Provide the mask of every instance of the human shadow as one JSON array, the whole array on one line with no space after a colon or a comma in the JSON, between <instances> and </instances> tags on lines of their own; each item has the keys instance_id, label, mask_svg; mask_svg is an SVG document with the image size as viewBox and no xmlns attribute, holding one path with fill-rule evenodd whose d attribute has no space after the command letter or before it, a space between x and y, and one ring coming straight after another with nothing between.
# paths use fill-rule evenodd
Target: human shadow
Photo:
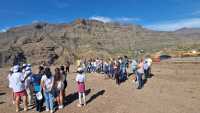
<instances>
[{"instance_id":1,"label":"human shadow","mask_svg":"<svg viewBox=\"0 0 200 113\"><path fill-rule=\"evenodd\" d=\"M154 76L155 75L151 73L151 74L148 75L147 78L142 80L142 89L146 83L147 84L148 79L152 78Z\"/></svg>"},{"instance_id":2,"label":"human shadow","mask_svg":"<svg viewBox=\"0 0 200 113\"><path fill-rule=\"evenodd\" d=\"M151 78L155 76L153 73L149 73L151 74L147 77L150 78Z\"/></svg>"},{"instance_id":3,"label":"human shadow","mask_svg":"<svg viewBox=\"0 0 200 113\"><path fill-rule=\"evenodd\" d=\"M0 104L4 104L6 102L0 102Z\"/></svg>"},{"instance_id":4,"label":"human shadow","mask_svg":"<svg viewBox=\"0 0 200 113\"><path fill-rule=\"evenodd\" d=\"M7 94L5 93L0 93L0 96Z\"/></svg>"},{"instance_id":5,"label":"human shadow","mask_svg":"<svg viewBox=\"0 0 200 113\"><path fill-rule=\"evenodd\" d=\"M135 75L135 73L131 72L132 73L128 73L127 76L129 77Z\"/></svg>"},{"instance_id":6,"label":"human shadow","mask_svg":"<svg viewBox=\"0 0 200 113\"><path fill-rule=\"evenodd\" d=\"M66 106L72 103L76 100L78 99L78 92L73 92L75 93L72 93L68 95L65 97L64 98L64 106ZM91 89L87 89L85 92L86 97L91 91Z\"/></svg>"},{"instance_id":7,"label":"human shadow","mask_svg":"<svg viewBox=\"0 0 200 113\"><path fill-rule=\"evenodd\" d=\"M99 96L104 94L105 92L105 90L102 90L98 92L91 96L87 102L86 101L87 104L91 102Z\"/></svg>"}]
</instances>

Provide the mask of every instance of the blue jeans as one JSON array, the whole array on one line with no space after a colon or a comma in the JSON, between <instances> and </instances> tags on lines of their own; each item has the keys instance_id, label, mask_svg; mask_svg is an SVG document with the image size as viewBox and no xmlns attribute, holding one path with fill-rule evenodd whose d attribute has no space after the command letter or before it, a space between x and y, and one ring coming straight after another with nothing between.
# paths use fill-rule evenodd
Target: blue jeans
<instances>
[{"instance_id":1,"label":"blue jeans","mask_svg":"<svg viewBox=\"0 0 200 113\"><path fill-rule=\"evenodd\" d=\"M136 71L136 74L137 80L139 84L138 89L142 88L142 76L143 74Z\"/></svg>"},{"instance_id":2,"label":"blue jeans","mask_svg":"<svg viewBox=\"0 0 200 113\"><path fill-rule=\"evenodd\" d=\"M52 92L44 92L45 102L46 106L46 110L47 109L53 110L54 102L54 96Z\"/></svg>"}]
</instances>

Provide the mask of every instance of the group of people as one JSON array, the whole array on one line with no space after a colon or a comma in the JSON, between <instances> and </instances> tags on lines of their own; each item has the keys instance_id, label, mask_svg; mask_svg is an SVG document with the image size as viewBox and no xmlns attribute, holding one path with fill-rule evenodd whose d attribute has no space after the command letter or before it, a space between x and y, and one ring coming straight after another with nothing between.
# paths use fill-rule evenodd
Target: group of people
<instances>
[{"instance_id":1,"label":"group of people","mask_svg":"<svg viewBox=\"0 0 200 113\"><path fill-rule=\"evenodd\" d=\"M127 73L126 69L127 69L129 65L129 61L127 56L123 56L125 57L118 57L117 59L111 58L107 60L103 59L95 58L97 59L91 59L85 60L87 59L83 60L81 59L77 60L77 65L78 67L82 67L86 73L98 73L105 74L108 78L115 79L116 79L116 83L119 85L121 83L119 82L127 79Z\"/></svg>"},{"instance_id":2,"label":"group of people","mask_svg":"<svg viewBox=\"0 0 200 113\"><path fill-rule=\"evenodd\" d=\"M33 74L32 70L32 66L30 64L16 65L11 68L8 77L9 82L9 86L13 93L12 94L13 104L17 105L16 106L16 112L20 112L19 106L22 100L24 104L24 110L27 111L28 109L28 105L35 105L36 111L40 112L42 111L43 103L45 103L46 111L54 112L56 108L61 109L63 108L65 94L65 90L67 86L67 77L69 70L70 63L65 64L67 65L62 65L58 68L59 67L55 68L54 73L52 73L50 66L44 66L42 65L38 67L38 72ZM120 85L121 81L126 80L130 74L126 71L130 68L134 76L134 82L138 84L137 88L141 90L143 83L143 74L145 80L150 76L151 72L151 66L152 62L151 58L147 57L147 58L136 61L137 60L131 60L126 56L123 57L119 57L115 59L114 58L106 60L97 58L96 59L82 60L77 60L77 71L76 79L77 89L79 100L78 107L86 106L85 88L85 84L86 78L85 73L99 73L103 74L107 77L116 80L116 85Z\"/></svg>"},{"instance_id":3,"label":"group of people","mask_svg":"<svg viewBox=\"0 0 200 113\"><path fill-rule=\"evenodd\" d=\"M151 78L151 71L152 59L148 57L144 59L140 59L139 61L133 60L131 62L131 69L133 74L134 72L135 76L134 78L136 79L133 80L135 84L136 82L137 86L137 89L141 89L144 83L144 81L146 81L150 76Z\"/></svg>"},{"instance_id":4,"label":"group of people","mask_svg":"<svg viewBox=\"0 0 200 113\"><path fill-rule=\"evenodd\" d=\"M135 77L134 81L137 81L138 85L138 89L140 89L141 88L143 83L142 81L142 77L144 74L145 81L150 75L151 71L151 67L152 61L150 57L146 57L145 59L135 60L131 60L126 56L122 57L118 56L118 58L111 58L107 60L98 58L94 59L91 58L87 60L88 59L78 59L77 61L77 65L78 67L82 67L85 72L88 73L101 73L105 75L106 75L106 77L116 80L116 84L120 85L121 82L126 80L130 74L133 73L135 75L134 79ZM128 68L131 68L131 73L128 73Z\"/></svg>"},{"instance_id":5,"label":"group of people","mask_svg":"<svg viewBox=\"0 0 200 113\"><path fill-rule=\"evenodd\" d=\"M67 74L69 71L69 65L65 66L61 65L59 68L55 68L54 75L52 72L50 67L46 66L39 66L38 68L38 72L33 74L32 70L32 66L29 64L23 64L22 66L18 65L13 66L10 70L10 72L8 76L9 86L12 92L12 98L13 102L16 106L16 112L20 112L20 104L23 100L24 107L24 111L27 111L29 106L35 105L36 111L40 112L42 111L43 103L45 103L46 109L46 111L50 111L52 113L54 112L56 108L61 109L63 108L65 94L65 90L67 86ZM77 73L76 81L77 85L77 89L79 93L79 97L80 97L78 106L81 107L82 105L86 105L85 96L85 76L83 72L84 72L82 68L78 68ZM83 104L82 101L82 96L83 98Z\"/></svg>"}]
</instances>

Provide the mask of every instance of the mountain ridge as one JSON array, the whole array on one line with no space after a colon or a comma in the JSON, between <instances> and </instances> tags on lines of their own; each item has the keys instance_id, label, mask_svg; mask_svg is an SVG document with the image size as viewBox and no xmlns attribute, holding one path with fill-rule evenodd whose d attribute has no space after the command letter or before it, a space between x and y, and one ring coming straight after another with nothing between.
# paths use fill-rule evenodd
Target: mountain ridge
<instances>
[{"instance_id":1,"label":"mountain ridge","mask_svg":"<svg viewBox=\"0 0 200 113\"><path fill-rule=\"evenodd\" d=\"M104 23L100 21L94 20L79 19L67 24L65 23L51 24L44 22L33 23L28 25L20 26L13 28L9 29L5 32L0 32L0 64L3 65L12 63L16 56L16 53L22 53L26 58L27 62L36 64L40 63L44 61L47 62L50 60L53 60L50 62L64 62L68 60L74 61L76 58L85 57L94 57L98 56L103 57L111 57L117 55L127 55L132 56L138 50L144 50L146 54L149 53L158 51L165 48L172 49L176 49L178 46L189 47L200 44L200 30L195 30L195 32L188 32L192 29L187 30L182 33L182 30L171 32L167 32L155 31L144 28L139 25L130 24L112 23ZM16 50L12 49L14 48L19 48Z\"/></svg>"}]
</instances>

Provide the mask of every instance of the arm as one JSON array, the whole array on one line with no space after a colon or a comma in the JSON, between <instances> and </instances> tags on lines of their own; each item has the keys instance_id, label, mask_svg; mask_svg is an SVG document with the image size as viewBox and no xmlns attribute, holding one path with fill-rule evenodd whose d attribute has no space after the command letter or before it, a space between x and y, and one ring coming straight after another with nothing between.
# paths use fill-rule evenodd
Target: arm
<instances>
[{"instance_id":1,"label":"arm","mask_svg":"<svg viewBox=\"0 0 200 113\"><path fill-rule=\"evenodd\" d=\"M43 78L42 78L40 83L41 91L43 89L45 92L45 87Z\"/></svg>"},{"instance_id":2,"label":"arm","mask_svg":"<svg viewBox=\"0 0 200 113\"><path fill-rule=\"evenodd\" d=\"M25 78L20 82L24 83L26 79L30 76L31 76L31 72L27 73L29 74L25 73L26 74Z\"/></svg>"}]
</instances>

